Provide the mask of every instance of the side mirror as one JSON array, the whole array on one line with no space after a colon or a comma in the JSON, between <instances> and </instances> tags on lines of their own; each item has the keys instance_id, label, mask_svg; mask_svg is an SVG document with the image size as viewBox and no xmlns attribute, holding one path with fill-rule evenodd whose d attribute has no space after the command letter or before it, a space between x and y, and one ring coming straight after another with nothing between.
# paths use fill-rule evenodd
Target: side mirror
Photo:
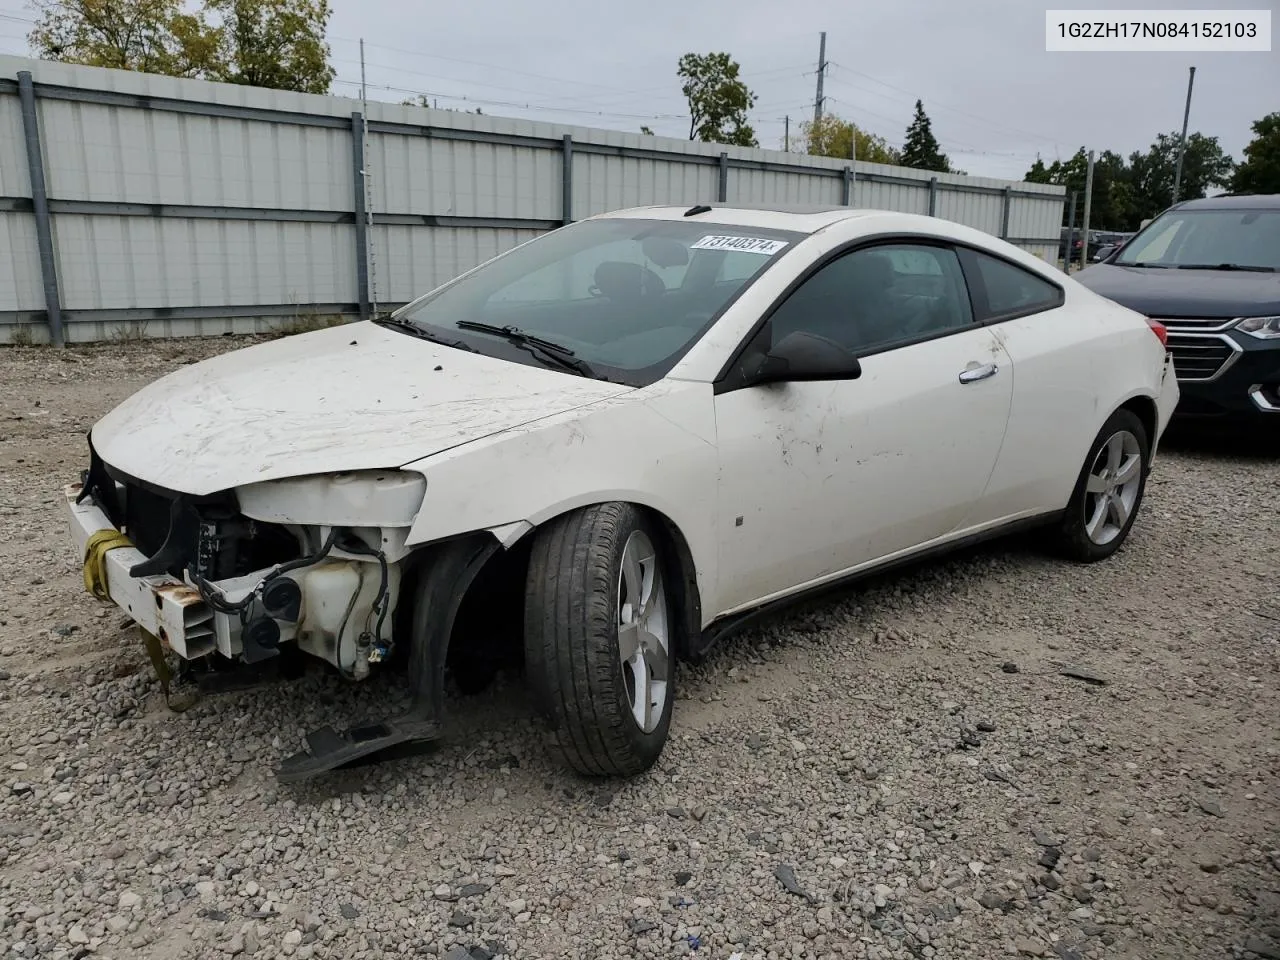
<instances>
[{"instance_id":1,"label":"side mirror","mask_svg":"<svg viewBox=\"0 0 1280 960\"><path fill-rule=\"evenodd\" d=\"M848 350L835 342L816 335L798 331L785 336L766 354L757 373L750 379L753 384L808 381L856 380L862 372L859 360Z\"/></svg>"}]
</instances>

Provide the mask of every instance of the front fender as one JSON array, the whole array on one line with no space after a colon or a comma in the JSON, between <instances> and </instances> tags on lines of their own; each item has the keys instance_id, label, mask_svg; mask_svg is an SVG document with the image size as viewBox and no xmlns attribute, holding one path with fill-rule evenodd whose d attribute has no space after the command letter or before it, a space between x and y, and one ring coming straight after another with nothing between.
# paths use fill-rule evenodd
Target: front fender
<instances>
[{"instance_id":1,"label":"front fender","mask_svg":"<svg viewBox=\"0 0 1280 960\"><path fill-rule=\"evenodd\" d=\"M688 544L705 610L712 608L717 562L716 512L717 458L712 390L708 383L663 381L651 387L463 445L405 466L427 477L427 495L408 536L408 545L423 544L479 530L493 530L508 544L526 530L579 507L607 501L633 502L659 512L676 525Z\"/></svg>"}]
</instances>

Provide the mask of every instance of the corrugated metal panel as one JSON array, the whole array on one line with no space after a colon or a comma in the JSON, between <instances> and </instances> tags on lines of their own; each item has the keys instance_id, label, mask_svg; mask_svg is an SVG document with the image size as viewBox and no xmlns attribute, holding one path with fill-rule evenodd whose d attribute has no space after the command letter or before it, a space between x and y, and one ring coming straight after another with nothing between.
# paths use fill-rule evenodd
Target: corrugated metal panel
<instances>
[{"instance_id":1,"label":"corrugated metal panel","mask_svg":"<svg viewBox=\"0 0 1280 960\"><path fill-rule=\"evenodd\" d=\"M950 191L946 191L939 185L936 201L935 216L979 229L998 236L1002 226L1003 197L997 195Z\"/></svg>"},{"instance_id":2,"label":"corrugated metal panel","mask_svg":"<svg viewBox=\"0 0 1280 960\"><path fill-rule=\"evenodd\" d=\"M115 308L342 302L355 300L355 260L350 225L103 217L63 214L55 218L59 279L65 310Z\"/></svg>"},{"instance_id":3,"label":"corrugated metal panel","mask_svg":"<svg viewBox=\"0 0 1280 960\"><path fill-rule=\"evenodd\" d=\"M746 169L742 170L731 170L728 181L728 202L747 204L827 205L840 204L842 197L842 180L837 177Z\"/></svg>"},{"instance_id":4,"label":"corrugated metal panel","mask_svg":"<svg viewBox=\"0 0 1280 960\"><path fill-rule=\"evenodd\" d=\"M38 101L49 194L59 199L116 202L343 210L352 206L352 154L349 134L344 131L140 110L42 99Z\"/></svg>"},{"instance_id":5,"label":"corrugated metal panel","mask_svg":"<svg viewBox=\"0 0 1280 960\"><path fill-rule=\"evenodd\" d=\"M89 92L96 102L72 102L48 87L38 100L50 195L56 201L166 205L164 210L133 207L131 217L109 208L53 214L53 226L64 306L72 315L72 338L109 334L110 321L74 318L75 310L267 307L348 304L356 302L356 228L350 223L275 221L269 212L218 219L214 208L183 216L182 205L292 211L352 212L356 194L351 117L362 105L352 100L0 57L0 80L29 69L38 85ZM563 214L563 136L573 137L571 218L647 204L717 202L721 155L749 165L727 170L728 201L750 204L837 204L843 200L843 160L371 102L366 157L372 210L380 214L557 222ZM371 291L380 302L402 302L537 234L514 223L470 226L376 225L369 230ZM32 217L25 213L1 214L0 310L41 310L44 306ZM851 205L925 214L928 210L929 172L858 163ZM936 213L996 234L1002 226L1002 195L954 192L948 185L1004 188L1004 181L939 174ZM29 196L19 106L11 86L0 90L0 197ZM1063 203L1061 189L1019 184L1018 188L1044 197L1013 197L1008 233L1027 240L1056 237ZM277 318L195 319L179 317L148 323L148 332L163 336L275 325Z\"/></svg>"},{"instance_id":6,"label":"corrugated metal panel","mask_svg":"<svg viewBox=\"0 0 1280 960\"><path fill-rule=\"evenodd\" d=\"M538 235L539 231L483 228L438 228L429 230L400 226L375 226L370 235L374 260L377 265L374 293L380 302L405 302L425 293L442 283Z\"/></svg>"},{"instance_id":7,"label":"corrugated metal panel","mask_svg":"<svg viewBox=\"0 0 1280 960\"><path fill-rule=\"evenodd\" d=\"M71 343L89 343L122 338L135 339L139 337L159 338L200 337L260 333L279 328L305 316L300 311L299 318L263 317L241 317L209 319L162 319L143 321L82 321L69 323L66 328L67 341ZM4 342L4 328L0 326L0 342Z\"/></svg>"},{"instance_id":8,"label":"corrugated metal panel","mask_svg":"<svg viewBox=\"0 0 1280 960\"><path fill-rule=\"evenodd\" d=\"M366 165L373 175L370 186L374 211L431 215L524 217L539 219L559 218L559 197L549 195L545 185L558 183L560 169L558 156L548 151L525 148L375 133L370 134ZM350 208L349 195L343 206L334 209Z\"/></svg>"},{"instance_id":9,"label":"corrugated metal panel","mask_svg":"<svg viewBox=\"0 0 1280 960\"><path fill-rule=\"evenodd\" d=\"M20 105L17 96L0 96L0 195L14 197L31 197L31 190Z\"/></svg>"},{"instance_id":10,"label":"corrugated metal panel","mask_svg":"<svg viewBox=\"0 0 1280 960\"><path fill-rule=\"evenodd\" d=\"M645 159L612 157L580 152L574 154L573 204L572 213L576 220L622 208L658 204L689 204L715 202L718 190L718 172L715 166L667 162Z\"/></svg>"},{"instance_id":11,"label":"corrugated metal panel","mask_svg":"<svg viewBox=\"0 0 1280 960\"><path fill-rule=\"evenodd\" d=\"M918 187L912 184L888 183L865 180L859 180L856 185L855 205L864 208L877 209L919 214L928 214L928 195L927 184Z\"/></svg>"},{"instance_id":12,"label":"corrugated metal panel","mask_svg":"<svg viewBox=\"0 0 1280 960\"><path fill-rule=\"evenodd\" d=\"M444 140L376 133L370 135L366 163L373 177L370 185L374 211L402 213L484 217L559 218L559 198L548 194L547 185L557 183L560 174L559 157L547 151L499 144ZM343 206L350 208L349 196Z\"/></svg>"},{"instance_id":13,"label":"corrugated metal panel","mask_svg":"<svg viewBox=\"0 0 1280 960\"><path fill-rule=\"evenodd\" d=\"M0 310L44 310L44 304L34 218L30 213L0 213Z\"/></svg>"}]
</instances>

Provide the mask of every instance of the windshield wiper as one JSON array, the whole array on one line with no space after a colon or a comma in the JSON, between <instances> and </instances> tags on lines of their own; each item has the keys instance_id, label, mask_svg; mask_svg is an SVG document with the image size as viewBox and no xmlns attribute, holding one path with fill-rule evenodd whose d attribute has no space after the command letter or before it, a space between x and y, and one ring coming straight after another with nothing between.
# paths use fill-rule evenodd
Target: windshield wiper
<instances>
[{"instance_id":1,"label":"windshield wiper","mask_svg":"<svg viewBox=\"0 0 1280 960\"><path fill-rule=\"evenodd\" d=\"M415 337L468 352L477 352L475 348L461 340L448 338L432 332L409 321L389 314L379 314L371 319L376 324L386 327L401 330Z\"/></svg>"},{"instance_id":2,"label":"windshield wiper","mask_svg":"<svg viewBox=\"0 0 1280 960\"><path fill-rule=\"evenodd\" d=\"M455 323L459 329L489 333L503 337L513 343L526 349L535 356L560 367L587 377L596 377L596 373L588 363L576 357L574 351L564 345L525 332L514 326L503 326L475 321L462 320Z\"/></svg>"},{"instance_id":3,"label":"windshield wiper","mask_svg":"<svg viewBox=\"0 0 1280 960\"><path fill-rule=\"evenodd\" d=\"M1136 261L1134 262L1121 262L1117 261L1114 265L1118 266L1144 268L1163 269L1171 269L1170 265L1147 261L1147 262Z\"/></svg>"},{"instance_id":4,"label":"windshield wiper","mask_svg":"<svg viewBox=\"0 0 1280 960\"><path fill-rule=\"evenodd\" d=\"M1202 270L1231 271L1264 272L1276 272L1276 268L1260 265L1243 264L1226 262L1214 264L1180 264L1176 269L1191 270L1195 269Z\"/></svg>"}]
</instances>

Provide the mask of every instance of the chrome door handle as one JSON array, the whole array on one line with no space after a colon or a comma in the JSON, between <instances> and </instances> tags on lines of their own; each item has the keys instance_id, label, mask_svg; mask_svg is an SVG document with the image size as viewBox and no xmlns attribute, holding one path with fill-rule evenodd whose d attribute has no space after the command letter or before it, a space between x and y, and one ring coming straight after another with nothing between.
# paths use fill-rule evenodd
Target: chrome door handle
<instances>
[{"instance_id":1,"label":"chrome door handle","mask_svg":"<svg viewBox=\"0 0 1280 960\"><path fill-rule=\"evenodd\" d=\"M995 375L998 372L999 366L993 363L983 365L966 369L959 374L959 379L960 383L965 384L976 382L987 379Z\"/></svg>"}]
</instances>

